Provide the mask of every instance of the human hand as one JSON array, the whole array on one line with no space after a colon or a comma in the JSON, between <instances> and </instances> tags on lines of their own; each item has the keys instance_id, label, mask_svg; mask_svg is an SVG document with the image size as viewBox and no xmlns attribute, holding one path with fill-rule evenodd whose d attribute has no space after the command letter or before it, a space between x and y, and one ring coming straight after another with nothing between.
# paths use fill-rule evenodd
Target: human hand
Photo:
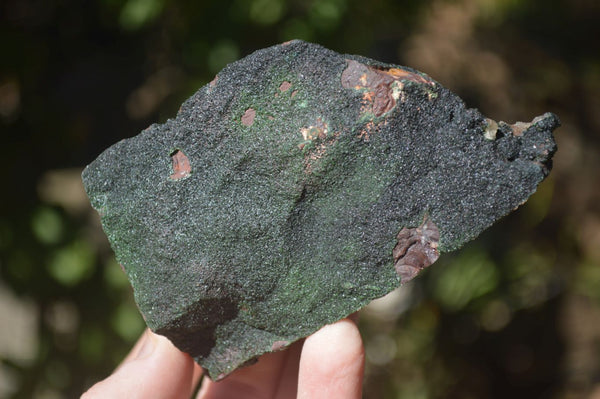
<instances>
[{"instance_id":1,"label":"human hand","mask_svg":"<svg viewBox=\"0 0 600 399\"><path fill-rule=\"evenodd\" d=\"M195 399L285 399L289 398L306 399L334 399L339 398L348 399L361 398L364 366L364 351L360 334L354 322L349 319L343 319L333 324L325 326L302 342L296 342L283 351L262 355L257 364L237 370L218 383L205 377ZM114 373L104 380L96 384L83 394L82 399L110 398L114 399L127 398L186 399L191 397L202 377L202 369L189 355L176 349L169 340L147 330Z\"/></svg>"}]
</instances>

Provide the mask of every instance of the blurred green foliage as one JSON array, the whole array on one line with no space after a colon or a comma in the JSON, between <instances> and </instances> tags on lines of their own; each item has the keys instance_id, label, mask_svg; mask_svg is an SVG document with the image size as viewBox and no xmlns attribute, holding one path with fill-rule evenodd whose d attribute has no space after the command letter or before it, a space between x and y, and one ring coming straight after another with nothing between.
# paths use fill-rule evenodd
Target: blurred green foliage
<instances>
[{"instance_id":1,"label":"blurred green foliage","mask_svg":"<svg viewBox=\"0 0 600 399\"><path fill-rule=\"evenodd\" d=\"M489 258L484 250L480 249L466 249L443 268L438 268L433 271L434 275L432 291L434 296L441 306L450 311L457 312L480 297L493 291L497 288L499 281L499 273L494 262Z\"/></svg>"},{"instance_id":2,"label":"blurred green foliage","mask_svg":"<svg viewBox=\"0 0 600 399\"><path fill-rule=\"evenodd\" d=\"M364 398L585 398L600 394L600 101L600 4L594 0L536 2L525 0L380 0L368 2L352 0L236 0L200 1L132 0L8 0L0 3L0 128L2 132L0 238L0 398L71 398L112 371L144 328L127 283L82 192L78 175L82 167L113 142L136 134L151 123L173 117L182 101L214 76L224 65L265 46L296 38L317 42L339 52L354 53L421 69L466 99L467 104L500 121L528 120L547 110L557 113L564 124L557 134L559 149L552 174L528 203L455 255L445 256L416 280L364 310L361 322L368 360Z\"/></svg>"},{"instance_id":3,"label":"blurred green foliage","mask_svg":"<svg viewBox=\"0 0 600 399\"><path fill-rule=\"evenodd\" d=\"M121 6L121 10L119 16L119 22L122 27L128 30L137 30L151 22L159 16L164 6L165 0L128 0Z\"/></svg>"}]
</instances>

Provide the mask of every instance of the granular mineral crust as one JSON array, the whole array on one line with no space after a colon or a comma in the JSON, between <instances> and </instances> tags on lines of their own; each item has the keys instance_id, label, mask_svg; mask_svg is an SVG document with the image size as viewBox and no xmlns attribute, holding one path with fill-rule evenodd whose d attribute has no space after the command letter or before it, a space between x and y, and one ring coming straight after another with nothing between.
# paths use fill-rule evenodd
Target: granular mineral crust
<instances>
[{"instance_id":1,"label":"granular mineral crust","mask_svg":"<svg viewBox=\"0 0 600 399\"><path fill-rule=\"evenodd\" d=\"M228 66L184 103L175 119L151 126L138 135L111 146L84 170L83 181L93 207L99 212L106 234L133 287L138 306L150 329L169 338L177 347L189 353L217 380L264 353L278 350L355 311L400 285L437 260L441 253L457 249L527 200L550 171L552 154L557 150L551 133L560 123L550 112L525 123L506 124L485 117L427 75L411 69L351 55L342 55L313 44L294 41L256 52Z\"/></svg>"}]
</instances>

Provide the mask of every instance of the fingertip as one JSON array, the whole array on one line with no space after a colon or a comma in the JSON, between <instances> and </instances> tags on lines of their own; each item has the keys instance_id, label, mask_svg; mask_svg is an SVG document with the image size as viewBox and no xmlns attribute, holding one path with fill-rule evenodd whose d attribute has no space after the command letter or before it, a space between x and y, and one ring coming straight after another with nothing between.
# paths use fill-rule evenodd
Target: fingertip
<instances>
[{"instance_id":1,"label":"fingertip","mask_svg":"<svg viewBox=\"0 0 600 399\"><path fill-rule=\"evenodd\" d=\"M362 394L362 383L364 368L364 349L359 331L355 323L347 318L333 324L325 326L317 332L306 339L300 361L300 366L298 388L298 398L329 398L333 397L360 398Z\"/></svg>"},{"instance_id":2,"label":"fingertip","mask_svg":"<svg viewBox=\"0 0 600 399\"><path fill-rule=\"evenodd\" d=\"M344 319L334 323L323 327L316 333L308 337L305 342L305 347L303 353L304 357L306 351L306 356L333 357L332 361L336 360L343 364L350 360L355 360L364 357L364 349L362 343L362 338L356 325L352 320Z\"/></svg>"}]
</instances>

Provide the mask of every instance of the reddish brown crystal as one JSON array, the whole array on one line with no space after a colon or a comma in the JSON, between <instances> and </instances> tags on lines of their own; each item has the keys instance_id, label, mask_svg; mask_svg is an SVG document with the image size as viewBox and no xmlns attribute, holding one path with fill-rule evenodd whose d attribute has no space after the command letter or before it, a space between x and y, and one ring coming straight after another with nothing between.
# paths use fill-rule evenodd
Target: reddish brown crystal
<instances>
[{"instance_id":1,"label":"reddish brown crystal","mask_svg":"<svg viewBox=\"0 0 600 399\"><path fill-rule=\"evenodd\" d=\"M291 86L291 83L287 81L283 81L285 82L282 82L279 88L280 91L283 92L287 91Z\"/></svg>"},{"instance_id":2,"label":"reddish brown crystal","mask_svg":"<svg viewBox=\"0 0 600 399\"><path fill-rule=\"evenodd\" d=\"M439 257L438 245L440 237L439 230L435 224L426 217L424 221L419 227L413 228L404 228L397 234L397 243L393 250L393 254L394 264L396 271L401 278L402 283L410 281L423 269L434 263Z\"/></svg>"},{"instance_id":3,"label":"reddish brown crystal","mask_svg":"<svg viewBox=\"0 0 600 399\"><path fill-rule=\"evenodd\" d=\"M252 108L248 108L245 112L241 119L242 124L246 126L250 126L253 124L255 116L256 116L256 111Z\"/></svg>"},{"instance_id":4,"label":"reddish brown crystal","mask_svg":"<svg viewBox=\"0 0 600 399\"><path fill-rule=\"evenodd\" d=\"M418 83L432 85L433 83L420 75L400 68L380 69L366 65L353 60L347 60L348 66L343 72L341 78L342 86L346 88L351 88L364 91L363 98L366 104L371 107L371 112L377 117L381 116L393 109L395 106L399 97L399 93L395 91L393 86L395 82L399 90L402 88L401 81L410 81Z\"/></svg>"},{"instance_id":5,"label":"reddish brown crystal","mask_svg":"<svg viewBox=\"0 0 600 399\"><path fill-rule=\"evenodd\" d=\"M171 156L172 160L172 166L173 172L170 176L170 179L174 180L178 180L189 176L191 172L191 165L187 156L180 150L176 150Z\"/></svg>"}]
</instances>

